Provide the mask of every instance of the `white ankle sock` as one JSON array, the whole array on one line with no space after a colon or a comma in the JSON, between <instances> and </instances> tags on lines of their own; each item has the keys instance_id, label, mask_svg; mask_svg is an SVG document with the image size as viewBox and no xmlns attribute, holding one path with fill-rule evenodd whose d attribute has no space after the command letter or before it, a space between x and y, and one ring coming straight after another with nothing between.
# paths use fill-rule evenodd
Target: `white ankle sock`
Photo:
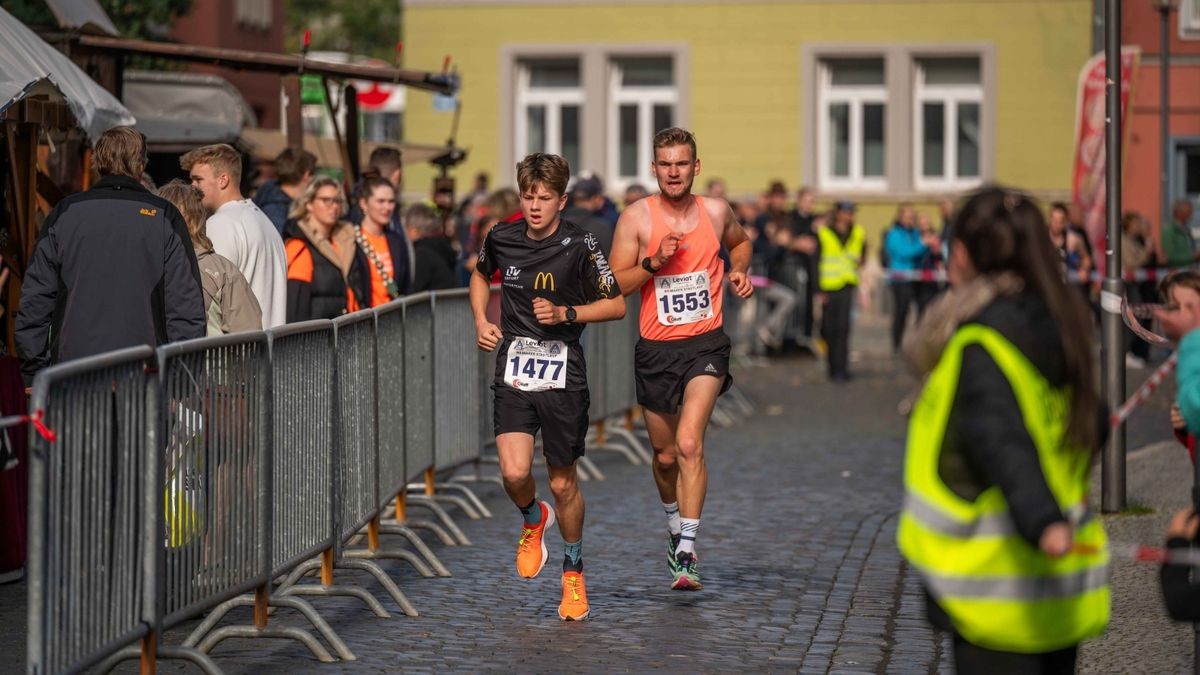
<instances>
[{"instance_id":1,"label":"white ankle sock","mask_svg":"<svg viewBox=\"0 0 1200 675\"><path fill-rule=\"evenodd\" d=\"M662 503L667 518L667 522L669 533L673 536L680 536L681 532L681 520L679 514L679 509L678 502Z\"/></svg>"},{"instance_id":2,"label":"white ankle sock","mask_svg":"<svg viewBox=\"0 0 1200 675\"><path fill-rule=\"evenodd\" d=\"M694 543L700 524L700 519L681 518L681 537L676 549L677 554L681 552L694 553Z\"/></svg>"}]
</instances>

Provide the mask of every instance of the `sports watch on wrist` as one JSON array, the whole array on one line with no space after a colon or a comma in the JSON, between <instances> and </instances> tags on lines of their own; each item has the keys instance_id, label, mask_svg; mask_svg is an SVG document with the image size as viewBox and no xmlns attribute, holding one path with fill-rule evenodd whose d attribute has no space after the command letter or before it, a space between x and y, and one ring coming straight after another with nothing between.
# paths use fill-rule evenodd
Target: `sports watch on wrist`
<instances>
[{"instance_id":1,"label":"sports watch on wrist","mask_svg":"<svg viewBox=\"0 0 1200 675\"><path fill-rule=\"evenodd\" d=\"M566 323L573 323L576 321L577 315L575 308L571 306L567 306L565 311Z\"/></svg>"},{"instance_id":2,"label":"sports watch on wrist","mask_svg":"<svg viewBox=\"0 0 1200 675\"><path fill-rule=\"evenodd\" d=\"M645 257L641 262L641 266L648 272L652 274L656 273L659 269L654 268L652 264L652 257Z\"/></svg>"}]
</instances>

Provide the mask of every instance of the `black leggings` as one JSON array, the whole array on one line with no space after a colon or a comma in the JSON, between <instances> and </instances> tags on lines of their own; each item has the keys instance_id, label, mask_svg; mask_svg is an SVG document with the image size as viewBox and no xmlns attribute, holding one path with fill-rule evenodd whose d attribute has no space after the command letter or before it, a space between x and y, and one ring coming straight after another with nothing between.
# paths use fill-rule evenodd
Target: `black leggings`
<instances>
[{"instance_id":1,"label":"black leggings","mask_svg":"<svg viewBox=\"0 0 1200 675\"><path fill-rule=\"evenodd\" d=\"M954 635L954 655L956 672L962 675L1004 675L1014 673L1025 675L1044 675L1073 674L1075 670L1077 645L1050 653L1026 654L996 651L987 649L968 643L960 635Z\"/></svg>"}]
</instances>

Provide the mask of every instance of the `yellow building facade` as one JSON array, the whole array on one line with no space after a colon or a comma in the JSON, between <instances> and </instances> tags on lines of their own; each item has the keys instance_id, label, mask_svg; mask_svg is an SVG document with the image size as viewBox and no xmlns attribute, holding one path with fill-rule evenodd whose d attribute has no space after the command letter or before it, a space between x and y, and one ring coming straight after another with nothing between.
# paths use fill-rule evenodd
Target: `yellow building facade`
<instances>
[{"instance_id":1,"label":"yellow building facade","mask_svg":"<svg viewBox=\"0 0 1200 675\"><path fill-rule=\"evenodd\" d=\"M1090 52L1091 0L620 0L404 0L405 63L435 69L449 53L462 81L458 142L470 150L469 162L457 169L460 186L481 170L491 175L493 187L513 184L513 165L528 151L543 150L567 155L574 169L596 172L614 198L631 182L654 188L650 172L650 140L655 130L670 123L691 129L698 138L701 169L697 191L712 177L724 179L732 198L758 195L774 180L813 187L823 201L846 198L860 203L860 221L873 231L887 223L900 200L927 205L989 180L1025 187L1044 198L1064 198L1070 190L1077 77ZM454 113L414 100L405 114L407 138L445 138L450 132ZM429 187L434 174L422 166L405 177L409 192Z\"/></svg>"}]
</instances>

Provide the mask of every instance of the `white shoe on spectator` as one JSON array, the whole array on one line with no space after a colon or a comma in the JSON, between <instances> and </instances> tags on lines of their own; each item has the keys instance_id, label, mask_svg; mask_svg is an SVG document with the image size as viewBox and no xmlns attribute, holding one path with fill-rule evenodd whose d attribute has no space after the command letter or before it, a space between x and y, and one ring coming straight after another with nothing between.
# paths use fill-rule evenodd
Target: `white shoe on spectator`
<instances>
[{"instance_id":1,"label":"white shoe on spectator","mask_svg":"<svg viewBox=\"0 0 1200 675\"><path fill-rule=\"evenodd\" d=\"M1138 369L1144 369L1146 366L1146 361L1143 359L1132 354L1126 354L1125 363L1127 368Z\"/></svg>"}]
</instances>

